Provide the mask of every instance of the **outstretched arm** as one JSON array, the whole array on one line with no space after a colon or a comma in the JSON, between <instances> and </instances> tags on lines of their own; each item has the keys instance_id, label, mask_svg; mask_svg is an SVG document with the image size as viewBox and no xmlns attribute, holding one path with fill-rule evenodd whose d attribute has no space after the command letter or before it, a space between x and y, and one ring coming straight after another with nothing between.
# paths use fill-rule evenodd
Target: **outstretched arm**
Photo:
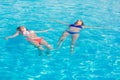
<instances>
[{"instance_id":1,"label":"outstretched arm","mask_svg":"<svg viewBox=\"0 0 120 80\"><path fill-rule=\"evenodd\" d=\"M19 34L18 30L16 33L10 36L5 37L6 40L10 39L8 38L13 38L19 35Z\"/></svg>"},{"instance_id":2,"label":"outstretched arm","mask_svg":"<svg viewBox=\"0 0 120 80\"><path fill-rule=\"evenodd\" d=\"M89 26L81 26L84 28L89 28Z\"/></svg>"},{"instance_id":3,"label":"outstretched arm","mask_svg":"<svg viewBox=\"0 0 120 80\"><path fill-rule=\"evenodd\" d=\"M107 28L97 27L93 27L87 26L83 26L83 28L95 29L110 29L112 28Z\"/></svg>"},{"instance_id":4,"label":"outstretched arm","mask_svg":"<svg viewBox=\"0 0 120 80\"><path fill-rule=\"evenodd\" d=\"M34 32L39 33L47 32L51 30L55 30L52 28L50 28L46 30L36 31Z\"/></svg>"},{"instance_id":5,"label":"outstretched arm","mask_svg":"<svg viewBox=\"0 0 120 80\"><path fill-rule=\"evenodd\" d=\"M60 21L61 20L50 19L52 21L56 22L69 26L70 24L66 22Z\"/></svg>"}]
</instances>

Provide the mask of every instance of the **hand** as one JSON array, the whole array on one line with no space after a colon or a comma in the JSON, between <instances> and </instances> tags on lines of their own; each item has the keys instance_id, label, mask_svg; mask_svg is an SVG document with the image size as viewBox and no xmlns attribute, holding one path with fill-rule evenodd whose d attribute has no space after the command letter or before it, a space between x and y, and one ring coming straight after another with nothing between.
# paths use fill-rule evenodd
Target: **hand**
<instances>
[{"instance_id":1,"label":"hand","mask_svg":"<svg viewBox=\"0 0 120 80\"><path fill-rule=\"evenodd\" d=\"M8 40L9 38L10 37L5 37L5 40Z\"/></svg>"},{"instance_id":2,"label":"hand","mask_svg":"<svg viewBox=\"0 0 120 80\"><path fill-rule=\"evenodd\" d=\"M49 28L49 30L55 30L53 28Z\"/></svg>"}]
</instances>

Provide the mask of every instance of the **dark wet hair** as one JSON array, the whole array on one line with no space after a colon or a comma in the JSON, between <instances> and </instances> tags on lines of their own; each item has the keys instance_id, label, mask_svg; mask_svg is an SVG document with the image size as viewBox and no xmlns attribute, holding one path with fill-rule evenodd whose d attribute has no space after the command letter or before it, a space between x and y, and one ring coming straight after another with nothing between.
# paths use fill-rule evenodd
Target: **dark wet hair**
<instances>
[{"instance_id":1,"label":"dark wet hair","mask_svg":"<svg viewBox=\"0 0 120 80\"><path fill-rule=\"evenodd\" d=\"M18 26L16 30L18 31L21 31L21 27L23 26L19 26L19 28Z\"/></svg>"},{"instance_id":2,"label":"dark wet hair","mask_svg":"<svg viewBox=\"0 0 120 80\"><path fill-rule=\"evenodd\" d=\"M81 25L83 26L84 25L83 21L81 20L77 20L75 23L75 24L79 21L81 21L83 23Z\"/></svg>"},{"instance_id":3,"label":"dark wet hair","mask_svg":"<svg viewBox=\"0 0 120 80\"><path fill-rule=\"evenodd\" d=\"M24 26L20 26L19 27L18 26L16 30L18 31L21 31L21 27L25 27ZM29 31L27 28L25 29L28 31Z\"/></svg>"},{"instance_id":4,"label":"dark wet hair","mask_svg":"<svg viewBox=\"0 0 120 80\"><path fill-rule=\"evenodd\" d=\"M83 27L84 23L81 19L82 23L82 25Z\"/></svg>"}]
</instances>

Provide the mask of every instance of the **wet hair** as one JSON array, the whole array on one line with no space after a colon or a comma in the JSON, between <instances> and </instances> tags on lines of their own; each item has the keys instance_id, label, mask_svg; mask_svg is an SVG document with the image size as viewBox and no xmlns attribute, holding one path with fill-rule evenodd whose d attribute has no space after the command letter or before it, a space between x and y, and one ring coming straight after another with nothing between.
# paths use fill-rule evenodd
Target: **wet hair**
<instances>
[{"instance_id":1,"label":"wet hair","mask_svg":"<svg viewBox=\"0 0 120 80\"><path fill-rule=\"evenodd\" d=\"M75 24L79 21L81 21L83 23L81 25L83 26L84 25L83 21L81 20L77 20L75 23Z\"/></svg>"},{"instance_id":2,"label":"wet hair","mask_svg":"<svg viewBox=\"0 0 120 80\"><path fill-rule=\"evenodd\" d=\"M19 26L19 28L18 26L16 30L18 31L21 31L21 27L23 26Z\"/></svg>"},{"instance_id":3,"label":"wet hair","mask_svg":"<svg viewBox=\"0 0 120 80\"><path fill-rule=\"evenodd\" d=\"M23 26L19 26L19 28L18 26L16 30L21 32L21 27L25 27ZM27 28L25 29L28 31L29 31Z\"/></svg>"},{"instance_id":4,"label":"wet hair","mask_svg":"<svg viewBox=\"0 0 120 80\"><path fill-rule=\"evenodd\" d=\"M84 25L83 20L81 25L83 26Z\"/></svg>"}]
</instances>

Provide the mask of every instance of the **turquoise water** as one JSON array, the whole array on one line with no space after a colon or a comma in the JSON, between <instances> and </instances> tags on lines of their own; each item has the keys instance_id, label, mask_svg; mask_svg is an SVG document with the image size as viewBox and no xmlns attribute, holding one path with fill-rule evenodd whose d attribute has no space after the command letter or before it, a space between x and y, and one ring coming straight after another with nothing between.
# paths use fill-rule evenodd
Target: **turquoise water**
<instances>
[{"instance_id":1,"label":"turquoise water","mask_svg":"<svg viewBox=\"0 0 120 80\"><path fill-rule=\"evenodd\" d=\"M120 0L75 0L20 0L0 0L0 45L1 43L0 50L0 80L120 80L120 23ZM50 31L46 33L41 33L37 36L43 36L45 40L47 40L53 47L57 47L56 46L57 41L63 32L67 27L67 26L55 22L51 20L54 19L64 21L70 23L74 23L77 19L81 19L84 21L85 25L93 27L98 27L102 29L93 29L93 28L81 30L79 38L77 42L75 51L73 55L70 54L70 35L65 41L60 49L56 51L51 51L50 57L45 54L39 57L39 50L25 40L25 37L19 36L13 39L5 40L4 39L5 36L8 36L13 34L18 26L23 25L32 30L44 30L50 28L54 28L54 31ZM108 28L110 29L103 29Z\"/></svg>"}]
</instances>

